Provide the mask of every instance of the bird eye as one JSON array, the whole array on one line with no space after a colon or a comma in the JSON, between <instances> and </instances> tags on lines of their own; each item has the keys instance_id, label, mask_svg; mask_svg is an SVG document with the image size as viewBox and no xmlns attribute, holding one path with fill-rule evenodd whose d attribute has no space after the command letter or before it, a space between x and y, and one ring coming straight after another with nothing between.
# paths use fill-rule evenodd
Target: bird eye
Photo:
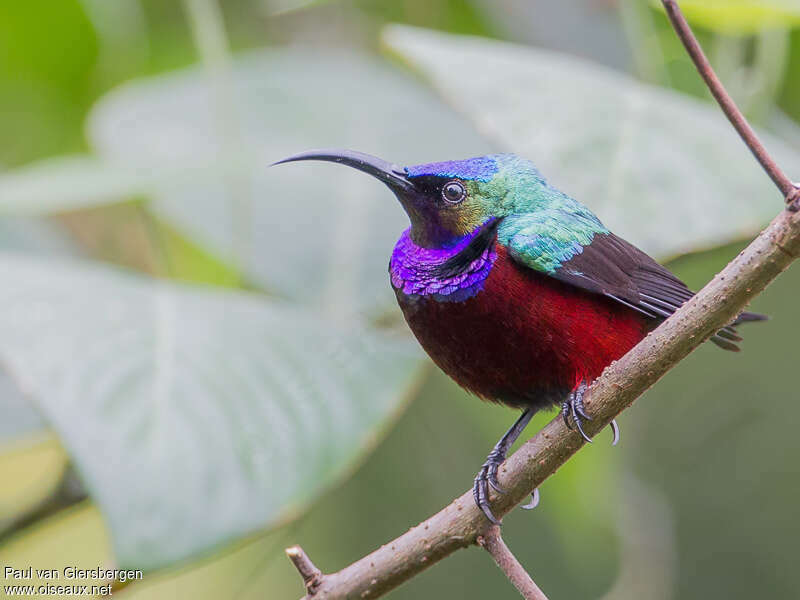
<instances>
[{"instance_id":1,"label":"bird eye","mask_svg":"<svg viewBox=\"0 0 800 600\"><path fill-rule=\"evenodd\" d=\"M466 196L466 191L463 185L457 181L451 181L446 183L442 189L442 196L445 201L452 204L460 203Z\"/></svg>"}]
</instances>

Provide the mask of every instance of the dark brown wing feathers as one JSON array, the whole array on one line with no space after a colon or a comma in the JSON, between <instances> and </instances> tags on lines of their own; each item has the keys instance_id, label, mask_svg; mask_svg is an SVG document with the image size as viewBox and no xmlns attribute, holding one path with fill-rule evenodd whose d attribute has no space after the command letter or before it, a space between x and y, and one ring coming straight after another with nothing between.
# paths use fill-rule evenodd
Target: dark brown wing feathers
<instances>
[{"instance_id":1,"label":"dark brown wing feathers","mask_svg":"<svg viewBox=\"0 0 800 600\"><path fill-rule=\"evenodd\" d=\"M683 282L649 256L631 244L613 234L596 234L590 245L584 247L582 252L563 264L552 276L592 292L603 294L653 319L665 319L695 294ZM746 321L765 320L766 316L753 313L742 313L732 324L722 329L711 338L714 343L727 350L738 351L735 342L741 341L733 326Z\"/></svg>"}]
</instances>

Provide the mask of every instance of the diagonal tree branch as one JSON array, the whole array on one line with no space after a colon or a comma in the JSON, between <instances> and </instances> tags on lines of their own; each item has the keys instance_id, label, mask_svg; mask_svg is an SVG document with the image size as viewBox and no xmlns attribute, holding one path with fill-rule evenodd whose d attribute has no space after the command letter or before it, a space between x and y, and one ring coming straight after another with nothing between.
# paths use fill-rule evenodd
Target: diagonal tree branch
<instances>
[{"instance_id":1,"label":"diagonal tree branch","mask_svg":"<svg viewBox=\"0 0 800 600\"><path fill-rule=\"evenodd\" d=\"M584 426L590 435L596 434L682 359L723 326L729 323L776 277L800 255L800 191L786 176L765 149L714 73L674 0L662 0L670 19L707 84L736 129L788 202L787 209L781 212L764 231L699 292L620 360L609 366L591 388L584 402L594 418ZM439 512L406 533L338 572L314 576L314 589L304 600L370 599L379 597L457 550L493 538L490 524L474 503L470 489ZM500 518L526 497L583 446L584 442L578 434L567 429L560 417L556 417L506 461L500 469L499 482L508 493L500 496L492 495L492 511Z\"/></svg>"},{"instance_id":2,"label":"diagonal tree branch","mask_svg":"<svg viewBox=\"0 0 800 600\"><path fill-rule=\"evenodd\" d=\"M796 211L800 206L794 203L800 200L800 189L785 174L770 155L759 139L757 135L726 90L714 71L680 9L676 0L662 0L668 18L710 91L731 123L750 150L792 207Z\"/></svg>"},{"instance_id":3,"label":"diagonal tree branch","mask_svg":"<svg viewBox=\"0 0 800 600\"><path fill-rule=\"evenodd\" d=\"M485 549L492 557L498 566L502 570L509 580L526 600L548 600L545 595L510 550L502 538L499 526L494 525L489 528L484 535L477 537L477 544Z\"/></svg>"}]
</instances>

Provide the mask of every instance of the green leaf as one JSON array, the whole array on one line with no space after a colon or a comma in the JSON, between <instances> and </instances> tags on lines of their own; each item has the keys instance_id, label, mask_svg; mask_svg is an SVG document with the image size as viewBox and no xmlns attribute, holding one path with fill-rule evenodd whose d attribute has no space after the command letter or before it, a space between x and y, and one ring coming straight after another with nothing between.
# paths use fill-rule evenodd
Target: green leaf
<instances>
[{"instance_id":1,"label":"green leaf","mask_svg":"<svg viewBox=\"0 0 800 600\"><path fill-rule=\"evenodd\" d=\"M160 185L180 185L182 181L190 179L196 183L198 169L185 170L180 172L170 171L162 167L146 168L136 168L130 165L115 164L87 155L73 155L38 161L17 169L0 173L0 214L38 216L71 211L123 201L135 196L154 194Z\"/></svg>"},{"instance_id":2,"label":"green leaf","mask_svg":"<svg viewBox=\"0 0 800 600\"><path fill-rule=\"evenodd\" d=\"M13 444L0 443L0 537L5 533L4 529L20 516L34 510L57 489L67 466L67 456L54 435L37 433L23 438L17 437Z\"/></svg>"},{"instance_id":3,"label":"green leaf","mask_svg":"<svg viewBox=\"0 0 800 600\"><path fill-rule=\"evenodd\" d=\"M328 146L356 148L404 165L463 154L482 154L494 148L417 81L385 62L354 54L293 51L264 51L236 57L232 66L232 95L236 100L236 118L220 118L206 74L197 68L127 84L109 94L97 104L89 118L89 140L107 163L143 172L167 171L197 174L157 184L152 209L163 219L234 264L241 261L243 273L259 286L288 298L318 307L333 315L365 310L375 316L396 307L385 271L392 246L409 221L385 186L362 174L333 165L283 165L269 169L269 163L300 150Z\"/></svg>"},{"instance_id":4,"label":"green leaf","mask_svg":"<svg viewBox=\"0 0 800 600\"><path fill-rule=\"evenodd\" d=\"M302 10L329 3L333 0L261 0L263 7L263 13L271 17L287 14L298 10Z\"/></svg>"},{"instance_id":5,"label":"green leaf","mask_svg":"<svg viewBox=\"0 0 800 600\"><path fill-rule=\"evenodd\" d=\"M0 217L0 251L9 251L46 256L80 256L80 249L64 230L46 219L20 216L14 217Z\"/></svg>"},{"instance_id":6,"label":"green leaf","mask_svg":"<svg viewBox=\"0 0 800 600\"><path fill-rule=\"evenodd\" d=\"M765 29L795 27L800 23L800 0L681 0L680 7L690 22L717 32L731 34L753 34ZM663 4L657 0L650 0L653 4L663 9Z\"/></svg>"},{"instance_id":7,"label":"green leaf","mask_svg":"<svg viewBox=\"0 0 800 600\"><path fill-rule=\"evenodd\" d=\"M638 83L628 76L564 55L478 38L448 35L415 28L392 26L384 33L387 44L419 69L448 102L473 121L479 130L508 149L532 159L552 183L591 207L610 229L658 257L663 258L716 245L753 234L782 208L782 199L717 107L667 90ZM800 165L800 155L773 136L762 134L762 139L781 165Z\"/></svg>"},{"instance_id":8,"label":"green leaf","mask_svg":"<svg viewBox=\"0 0 800 600\"><path fill-rule=\"evenodd\" d=\"M0 413L2 417L0 421L0 449L5 443L30 433L44 429L45 425L39 413L30 405L29 401L5 372L0 372Z\"/></svg>"},{"instance_id":9,"label":"green leaf","mask_svg":"<svg viewBox=\"0 0 800 600\"><path fill-rule=\"evenodd\" d=\"M33 567L32 581L16 580L12 577L2 577L3 585L52 585L53 580L40 579L36 569L56 569L63 574L63 569L68 566L86 570L101 568L113 568L109 560L109 541L102 514L88 501L72 508L61 511L50 517L37 523L9 541L0 548L0 562L19 570ZM101 585L104 581L87 577L68 581L61 579L61 585ZM34 598L54 597L49 594L40 594Z\"/></svg>"},{"instance_id":10,"label":"green leaf","mask_svg":"<svg viewBox=\"0 0 800 600\"><path fill-rule=\"evenodd\" d=\"M1 217L0 222L0 252L16 252L46 256L78 256L78 251L76 246L61 229L46 220L27 217ZM41 417L31 404L29 400L10 378L3 368L0 368L0 442L0 446L18 438L32 434L40 435L45 427Z\"/></svg>"},{"instance_id":11,"label":"green leaf","mask_svg":"<svg viewBox=\"0 0 800 600\"><path fill-rule=\"evenodd\" d=\"M410 342L367 331L351 324L331 325L310 314L249 294L157 281L88 263L0 254L0 358L39 405L61 438L92 495L108 518L119 563L152 570L202 552L242 535L296 516L299 510L350 469L411 392L419 376L421 357Z\"/></svg>"}]
</instances>

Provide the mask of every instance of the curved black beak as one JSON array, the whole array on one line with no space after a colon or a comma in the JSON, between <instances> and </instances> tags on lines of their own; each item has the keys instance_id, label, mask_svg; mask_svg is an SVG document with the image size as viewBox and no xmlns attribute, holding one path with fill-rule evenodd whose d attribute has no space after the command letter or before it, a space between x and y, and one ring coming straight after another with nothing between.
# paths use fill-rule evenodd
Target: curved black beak
<instances>
[{"instance_id":1,"label":"curved black beak","mask_svg":"<svg viewBox=\"0 0 800 600\"><path fill-rule=\"evenodd\" d=\"M310 160L324 161L342 164L366 173L380 180L396 193L408 192L414 189L414 185L408 178L403 168L371 155L355 151L343 149L322 149L308 151L293 155L275 162L270 166L291 162Z\"/></svg>"}]
</instances>

